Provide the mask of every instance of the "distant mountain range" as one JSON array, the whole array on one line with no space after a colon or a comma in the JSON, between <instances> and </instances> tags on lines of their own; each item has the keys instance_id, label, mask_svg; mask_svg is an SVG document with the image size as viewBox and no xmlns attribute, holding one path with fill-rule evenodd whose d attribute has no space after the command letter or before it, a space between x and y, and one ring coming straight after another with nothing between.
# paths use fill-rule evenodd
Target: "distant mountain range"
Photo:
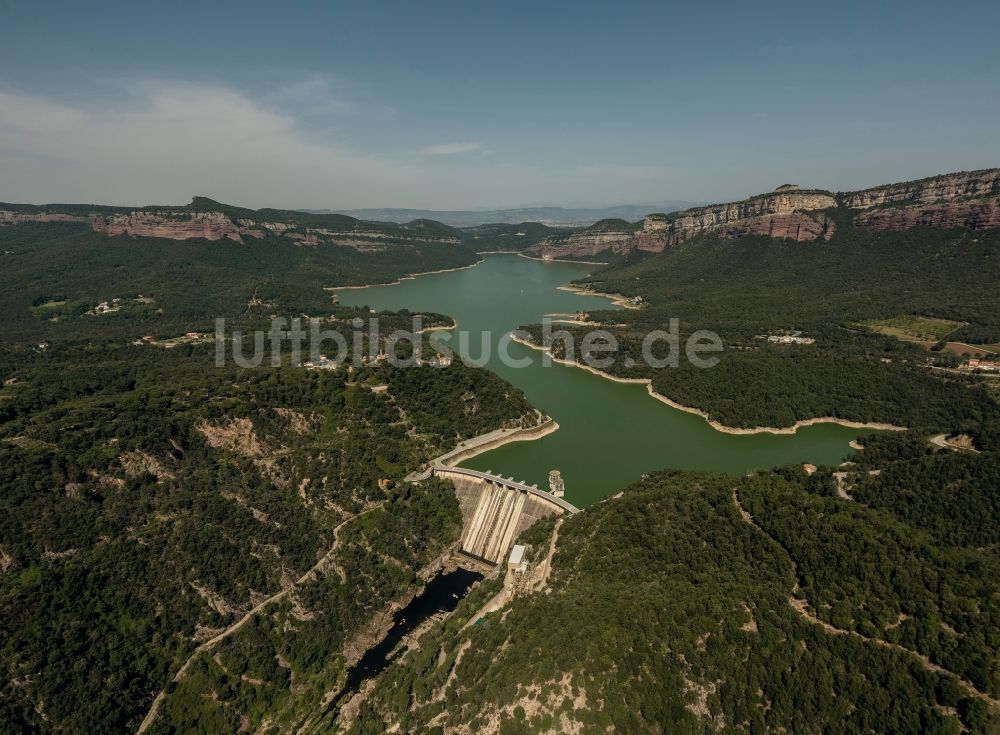
<instances>
[{"instance_id":1,"label":"distant mountain range","mask_svg":"<svg viewBox=\"0 0 1000 735\"><path fill-rule=\"evenodd\" d=\"M923 227L984 229L1000 227L1000 168L958 172L851 192L803 189L791 183L741 201L680 209L685 202L673 201L659 205L624 205L599 209L583 208L537 207L500 210L428 210L380 208L335 211L317 210L245 209L198 196L184 206L149 206L138 209L103 205L71 204L26 205L0 203L0 226L28 223L80 223L105 234L180 240L196 238L245 242L246 238L291 240L305 246L338 245L368 253L384 252L387 247L434 245L458 246L467 252L522 251L543 259L608 259L638 251L660 252L709 231L723 238L757 235L801 241L830 240L836 230L838 212L862 229L877 231Z\"/></svg>"},{"instance_id":2,"label":"distant mountain range","mask_svg":"<svg viewBox=\"0 0 1000 735\"><path fill-rule=\"evenodd\" d=\"M490 210L432 210L393 208L325 209L300 210L312 214L342 214L360 219L403 223L420 219L433 220L456 227L467 227L490 223L517 224L524 222L537 222L552 226L586 226L603 219L621 219L635 221L652 212L671 212L696 206L702 203L677 200L670 200L656 204L631 204L599 208L579 207L573 208L548 206Z\"/></svg>"},{"instance_id":3,"label":"distant mountain range","mask_svg":"<svg viewBox=\"0 0 1000 735\"><path fill-rule=\"evenodd\" d=\"M426 218L416 218L401 222L364 220L343 214L274 209L250 210L196 195L188 205L152 205L138 209L108 205L74 204L31 205L0 202L0 227L33 223L78 224L108 235L178 240L201 239L212 241L227 240L243 243L255 240L286 243L290 241L309 247L332 245L352 248L361 253L384 255L394 248L415 248L445 246L457 250L450 257L471 258L475 252L526 250L553 235L563 235L580 229L567 226L552 226L536 222L494 223L457 227Z\"/></svg>"}]
</instances>

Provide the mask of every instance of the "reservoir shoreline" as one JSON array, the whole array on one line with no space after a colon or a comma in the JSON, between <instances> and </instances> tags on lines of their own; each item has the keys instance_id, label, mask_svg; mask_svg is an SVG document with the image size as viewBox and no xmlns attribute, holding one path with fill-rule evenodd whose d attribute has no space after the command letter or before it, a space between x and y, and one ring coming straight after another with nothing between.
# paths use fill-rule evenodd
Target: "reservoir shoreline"
<instances>
[{"instance_id":1,"label":"reservoir shoreline","mask_svg":"<svg viewBox=\"0 0 1000 735\"><path fill-rule=\"evenodd\" d=\"M609 265L609 263L600 261L585 261L568 259L548 258L541 258L527 255L522 252L517 252L519 256L527 259L545 263L569 263L579 265L595 265L602 266Z\"/></svg>"},{"instance_id":2,"label":"reservoir shoreline","mask_svg":"<svg viewBox=\"0 0 1000 735\"><path fill-rule=\"evenodd\" d=\"M483 263L484 259L480 258L477 262L464 266L413 273L403 276L391 282L387 282L358 285L323 287L323 290L330 292L336 297L336 292L343 290L354 290L365 289L375 287L398 285L405 281L414 280L420 276L443 273L458 271L473 268Z\"/></svg>"},{"instance_id":3,"label":"reservoir shoreline","mask_svg":"<svg viewBox=\"0 0 1000 735\"><path fill-rule=\"evenodd\" d=\"M530 441L542 438L558 430L560 425L549 416L546 420L536 426L513 429L502 429L475 437L460 443L451 451L431 461L434 463L449 466L456 466L462 462L481 454L511 443L523 441Z\"/></svg>"},{"instance_id":4,"label":"reservoir shoreline","mask_svg":"<svg viewBox=\"0 0 1000 735\"><path fill-rule=\"evenodd\" d=\"M627 297L621 294L613 293L606 293L597 291L568 284L568 285L559 286L558 290L570 292L579 295L603 297L609 299L611 303L625 309L638 310L642 306L630 302Z\"/></svg>"},{"instance_id":5,"label":"reservoir shoreline","mask_svg":"<svg viewBox=\"0 0 1000 735\"><path fill-rule=\"evenodd\" d=\"M511 333L512 341L534 350L545 353L555 362L585 370L605 379L620 383L645 384L649 396L671 407L703 418L712 428L721 433L736 435L755 435L759 434L794 435L799 428L827 423L864 430L904 431L908 428L885 423L873 422L860 422L834 417L816 417L800 420L788 427L773 427L759 426L750 428L732 427L712 419L708 413L698 408L683 405L655 391L649 378L621 378L581 363L552 356L550 349L519 338L516 334Z\"/></svg>"},{"instance_id":6,"label":"reservoir shoreline","mask_svg":"<svg viewBox=\"0 0 1000 735\"><path fill-rule=\"evenodd\" d=\"M593 314L619 310L605 294L563 286L585 276L592 265L538 261L512 254L483 255L483 264L426 279L412 278L391 287L370 286L368 290L343 291L340 302L374 309L422 311L451 315L468 334L484 335L478 348L470 343L457 350L518 388L542 416L553 417L555 424L492 432L442 449L444 462L543 486L552 468L560 469L573 503L582 507L606 497L611 489L623 487L644 473L664 468L719 472L740 476L753 469L797 463L840 464L850 450L847 443L864 431L831 423L805 428L750 431L712 424L690 408L676 405L646 389L658 403L618 382L626 382L608 375L546 368L535 358L519 369L501 359L501 342L518 324L537 323L545 314ZM509 345L515 359L523 360L534 345ZM406 479L415 478L430 471L426 463Z\"/></svg>"},{"instance_id":7,"label":"reservoir shoreline","mask_svg":"<svg viewBox=\"0 0 1000 735\"><path fill-rule=\"evenodd\" d=\"M453 448L447 452L431 459L427 463L427 468L419 472L415 471L406 477L407 481L415 481L429 477L431 466L457 466L462 462L484 453L515 442L538 440L555 432L560 428L558 423L550 417L546 417L542 422L534 426L511 429L500 429L485 433L460 442Z\"/></svg>"}]
</instances>

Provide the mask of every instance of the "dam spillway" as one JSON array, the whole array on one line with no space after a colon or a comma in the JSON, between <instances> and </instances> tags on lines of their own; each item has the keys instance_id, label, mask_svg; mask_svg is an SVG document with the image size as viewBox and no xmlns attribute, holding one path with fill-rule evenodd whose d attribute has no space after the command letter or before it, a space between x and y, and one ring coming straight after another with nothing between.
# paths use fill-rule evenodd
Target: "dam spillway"
<instances>
[{"instance_id":1,"label":"dam spillway","mask_svg":"<svg viewBox=\"0 0 1000 735\"><path fill-rule=\"evenodd\" d=\"M489 484L481 495L471 522L463 535L461 546L463 552L492 562L498 562L512 542L521 518L525 501L525 495L509 489L501 485Z\"/></svg>"},{"instance_id":2,"label":"dam spillway","mask_svg":"<svg viewBox=\"0 0 1000 735\"><path fill-rule=\"evenodd\" d=\"M564 500L533 486L479 471L440 465L432 467L432 475L451 480L462 511L464 525L460 543L462 553L491 564L497 564L503 561L518 535L537 521L549 515L579 512L576 507Z\"/></svg>"}]
</instances>

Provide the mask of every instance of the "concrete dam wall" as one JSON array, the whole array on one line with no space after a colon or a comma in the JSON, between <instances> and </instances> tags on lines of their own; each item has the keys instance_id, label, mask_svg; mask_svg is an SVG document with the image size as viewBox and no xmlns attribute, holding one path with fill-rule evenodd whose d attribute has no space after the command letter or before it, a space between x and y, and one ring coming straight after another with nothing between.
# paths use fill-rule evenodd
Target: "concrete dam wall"
<instances>
[{"instance_id":1,"label":"concrete dam wall","mask_svg":"<svg viewBox=\"0 0 1000 735\"><path fill-rule=\"evenodd\" d=\"M460 546L463 553L492 564L503 562L518 535L538 520L550 515L578 511L572 504L532 486L477 471L452 467L434 466L433 475L453 481L463 516L464 526Z\"/></svg>"}]
</instances>

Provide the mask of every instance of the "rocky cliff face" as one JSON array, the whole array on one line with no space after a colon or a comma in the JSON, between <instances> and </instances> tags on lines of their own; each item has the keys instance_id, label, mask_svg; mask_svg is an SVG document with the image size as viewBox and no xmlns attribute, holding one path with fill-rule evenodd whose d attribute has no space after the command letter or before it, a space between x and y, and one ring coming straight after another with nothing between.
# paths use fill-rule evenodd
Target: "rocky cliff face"
<instances>
[{"instance_id":1,"label":"rocky cliff face","mask_svg":"<svg viewBox=\"0 0 1000 735\"><path fill-rule=\"evenodd\" d=\"M198 238L213 240L227 238L242 243L241 235L248 234L257 237L263 237L263 231L239 226L221 212L155 212L137 211L129 214L120 214L108 216L95 215L90 218L92 228L98 232L103 232L111 236L122 235L152 237L179 240Z\"/></svg>"},{"instance_id":2,"label":"rocky cliff face","mask_svg":"<svg viewBox=\"0 0 1000 735\"><path fill-rule=\"evenodd\" d=\"M245 236L260 239L270 235L288 238L304 245L338 244L367 250L383 248L386 243L435 243L457 245L462 241L458 237L423 231L418 227L411 230L394 226L390 230L376 223L358 221L346 229L333 229L322 227L308 227L292 222L258 220L246 217L232 217L220 211L193 211L187 208L156 210L136 210L131 212L76 214L44 211L40 212L22 212L0 209L0 225L15 225L33 222L69 222L89 224L94 231L113 236L149 237L176 240L198 238L213 241L226 239L242 243Z\"/></svg>"},{"instance_id":3,"label":"rocky cliff face","mask_svg":"<svg viewBox=\"0 0 1000 735\"><path fill-rule=\"evenodd\" d=\"M1000 226L1000 169L953 173L921 180L883 186L837 195L824 191L804 191L794 184L783 184L773 192L737 202L694 208L671 214L652 214L645 217L630 236L626 226L613 233L587 228L571 235L546 238L533 250L542 257L563 257L576 258L597 256L603 251L626 253L637 251L659 252L706 232L729 238L753 235L791 239L796 241L829 240L835 232L835 223L822 211L840 206L861 211L855 217L855 225L874 230L897 230L920 226L980 229Z\"/></svg>"},{"instance_id":4,"label":"rocky cliff face","mask_svg":"<svg viewBox=\"0 0 1000 735\"><path fill-rule=\"evenodd\" d=\"M664 249L670 224L665 214L651 214L642 219L639 230L635 232L633 237L621 250L625 252L636 250L652 252L658 252Z\"/></svg>"},{"instance_id":5,"label":"rocky cliff face","mask_svg":"<svg viewBox=\"0 0 1000 735\"><path fill-rule=\"evenodd\" d=\"M799 241L811 241L821 237L825 240L829 240L835 232L835 222L823 214L811 215L800 211L791 213L770 215L745 219L719 230L721 237L732 238L748 235L758 235L776 238L784 238Z\"/></svg>"},{"instance_id":6,"label":"rocky cliff face","mask_svg":"<svg viewBox=\"0 0 1000 735\"><path fill-rule=\"evenodd\" d=\"M636 227L628 222L613 220L605 220L577 232L556 235L546 238L529 250L530 254L535 255L547 260L565 258L579 259L596 256L607 251L620 252L629 247L636 234Z\"/></svg>"},{"instance_id":7,"label":"rocky cliff face","mask_svg":"<svg viewBox=\"0 0 1000 735\"><path fill-rule=\"evenodd\" d=\"M47 223L56 222L88 222L87 217L57 213L22 213L4 210L0 210L0 225L12 225L35 222Z\"/></svg>"},{"instance_id":8,"label":"rocky cliff face","mask_svg":"<svg viewBox=\"0 0 1000 735\"><path fill-rule=\"evenodd\" d=\"M946 202L971 197L979 197L1000 196L1000 169L995 168L969 172L961 172L943 175L915 181L876 187L856 192L847 193L843 197L844 205L850 208L866 208L894 204L924 204Z\"/></svg>"},{"instance_id":9,"label":"rocky cliff face","mask_svg":"<svg viewBox=\"0 0 1000 735\"><path fill-rule=\"evenodd\" d=\"M792 220L786 216L794 213L826 209L836 206L836 199L832 194L825 192L806 192L785 189L781 191L755 197L739 202L691 209L668 217L668 223L664 232L665 244L675 245L703 232L722 229L735 233L741 230L766 231L771 229L770 219L782 215L784 224L778 224L776 231L796 231Z\"/></svg>"},{"instance_id":10,"label":"rocky cliff face","mask_svg":"<svg viewBox=\"0 0 1000 735\"><path fill-rule=\"evenodd\" d=\"M1000 227L1000 198L989 201L966 201L870 209L857 215L854 224L873 230L903 230L918 226L953 228L982 229Z\"/></svg>"},{"instance_id":11,"label":"rocky cliff face","mask_svg":"<svg viewBox=\"0 0 1000 735\"><path fill-rule=\"evenodd\" d=\"M1000 227L1000 168L956 173L910 182L879 187L846 194L842 197L846 207L865 210L855 216L854 222L857 226L875 230L903 230L918 226L978 229Z\"/></svg>"},{"instance_id":12,"label":"rocky cliff face","mask_svg":"<svg viewBox=\"0 0 1000 735\"><path fill-rule=\"evenodd\" d=\"M836 206L836 198L828 192L799 191L794 185L784 185L781 190L739 202L695 208L672 214L652 214L645 217L637 228L621 227L614 231L588 228L572 235L546 238L533 250L544 258L595 256L609 250L616 253L636 251L659 252L704 232L717 231L727 237L755 234L809 240L832 235L832 224L824 215L812 216L804 213Z\"/></svg>"}]
</instances>

